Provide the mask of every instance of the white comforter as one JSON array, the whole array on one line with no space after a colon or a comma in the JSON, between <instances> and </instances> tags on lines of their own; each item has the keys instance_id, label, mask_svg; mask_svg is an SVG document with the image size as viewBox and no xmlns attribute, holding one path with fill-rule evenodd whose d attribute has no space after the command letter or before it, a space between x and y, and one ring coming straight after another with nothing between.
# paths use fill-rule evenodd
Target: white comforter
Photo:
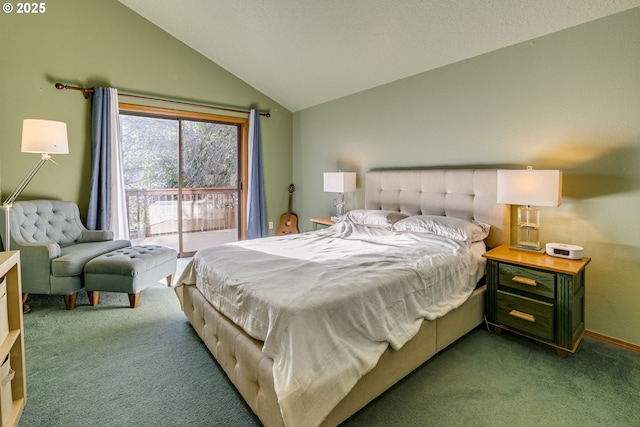
<instances>
[{"instance_id":1,"label":"white comforter","mask_svg":"<svg viewBox=\"0 0 640 427\"><path fill-rule=\"evenodd\" d=\"M387 231L344 222L316 232L232 243L198 251L177 284L195 284L213 306L255 338L264 342L263 351L274 360L273 372L276 392L286 426L314 426L319 424L364 374L373 368L388 345L397 350L416 334L423 319L435 319L458 307L469 297L484 269L483 258L477 255L485 248L474 250L467 243L422 233Z\"/></svg>"}]
</instances>

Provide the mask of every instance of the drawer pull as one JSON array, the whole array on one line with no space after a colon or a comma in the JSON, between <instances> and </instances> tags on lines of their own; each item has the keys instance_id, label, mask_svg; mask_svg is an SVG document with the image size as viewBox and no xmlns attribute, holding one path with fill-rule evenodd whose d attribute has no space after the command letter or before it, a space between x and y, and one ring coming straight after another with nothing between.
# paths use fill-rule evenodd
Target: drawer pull
<instances>
[{"instance_id":1,"label":"drawer pull","mask_svg":"<svg viewBox=\"0 0 640 427\"><path fill-rule=\"evenodd\" d=\"M515 310L511 310L509 314L510 315L517 318L533 323L535 323L536 319L534 315L529 314L525 313Z\"/></svg>"},{"instance_id":2,"label":"drawer pull","mask_svg":"<svg viewBox=\"0 0 640 427\"><path fill-rule=\"evenodd\" d=\"M536 280L522 277L518 276L514 276L512 279L512 281L522 284L528 285L531 286L537 286L537 284Z\"/></svg>"}]
</instances>

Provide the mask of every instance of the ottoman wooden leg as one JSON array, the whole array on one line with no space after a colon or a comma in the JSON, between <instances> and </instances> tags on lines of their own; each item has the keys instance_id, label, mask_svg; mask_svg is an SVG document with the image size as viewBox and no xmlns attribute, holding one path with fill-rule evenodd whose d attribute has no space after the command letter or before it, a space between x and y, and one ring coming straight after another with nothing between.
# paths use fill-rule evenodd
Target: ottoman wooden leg
<instances>
[{"instance_id":1,"label":"ottoman wooden leg","mask_svg":"<svg viewBox=\"0 0 640 427\"><path fill-rule=\"evenodd\" d=\"M138 305L140 296L140 292L139 292L135 294L128 294L130 305L131 308L136 308Z\"/></svg>"},{"instance_id":2,"label":"ottoman wooden leg","mask_svg":"<svg viewBox=\"0 0 640 427\"><path fill-rule=\"evenodd\" d=\"M87 293L89 301L90 306L94 306L98 305L99 301L99 291L87 291Z\"/></svg>"},{"instance_id":3,"label":"ottoman wooden leg","mask_svg":"<svg viewBox=\"0 0 640 427\"><path fill-rule=\"evenodd\" d=\"M75 309L76 305L77 297L77 293L73 293L75 294L68 295L64 295L65 305L67 310L71 310Z\"/></svg>"},{"instance_id":4,"label":"ottoman wooden leg","mask_svg":"<svg viewBox=\"0 0 640 427\"><path fill-rule=\"evenodd\" d=\"M173 274L170 275L166 277L167 282L167 286L170 287L171 287L173 278Z\"/></svg>"}]
</instances>

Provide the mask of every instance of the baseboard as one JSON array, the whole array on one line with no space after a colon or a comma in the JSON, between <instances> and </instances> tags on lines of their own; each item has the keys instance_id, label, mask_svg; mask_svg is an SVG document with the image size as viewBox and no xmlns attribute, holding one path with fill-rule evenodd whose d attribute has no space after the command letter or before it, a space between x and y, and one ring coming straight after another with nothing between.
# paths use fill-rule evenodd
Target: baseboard
<instances>
[{"instance_id":1,"label":"baseboard","mask_svg":"<svg viewBox=\"0 0 640 427\"><path fill-rule=\"evenodd\" d=\"M640 345L633 344L619 339L588 330L585 330L585 336L604 342L623 348L640 353Z\"/></svg>"}]
</instances>

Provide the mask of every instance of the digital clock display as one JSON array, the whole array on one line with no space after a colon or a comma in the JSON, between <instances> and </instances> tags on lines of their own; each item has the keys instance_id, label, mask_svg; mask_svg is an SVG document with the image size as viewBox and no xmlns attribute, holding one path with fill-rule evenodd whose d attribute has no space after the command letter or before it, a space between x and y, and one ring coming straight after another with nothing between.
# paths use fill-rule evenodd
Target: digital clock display
<instances>
[{"instance_id":1,"label":"digital clock display","mask_svg":"<svg viewBox=\"0 0 640 427\"><path fill-rule=\"evenodd\" d=\"M570 255L570 251L562 249L554 248L553 250L554 254L566 256L568 256Z\"/></svg>"}]
</instances>

